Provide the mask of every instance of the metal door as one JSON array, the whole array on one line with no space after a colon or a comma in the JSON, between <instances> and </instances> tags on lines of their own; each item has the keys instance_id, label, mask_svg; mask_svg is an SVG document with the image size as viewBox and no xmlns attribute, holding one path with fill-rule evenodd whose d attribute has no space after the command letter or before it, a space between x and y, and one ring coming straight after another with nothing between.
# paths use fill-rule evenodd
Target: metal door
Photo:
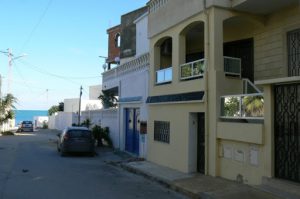
<instances>
[{"instance_id":1,"label":"metal door","mask_svg":"<svg viewBox=\"0 0 300 199\"><path fill-rule=\"evenodd\" d=\"M275 122L274 120L275 126L274 130L275 132L275 177L289 180L293 181L300 182L300 84L286 84L284 85L279 85L275 86Z\"/></svg>"},{"instance_id":2,"label":"metal door","mask_svg":"<svg viewBox=\"0 0 300 199\"><path fill-rule=\"evenodd\" d=\"M205 114L203 113L198 113L198 117L197 138L197 171L204 174L205 172Z\"/></svg>"},{"instance_id":3,"label":"metal door","mask_svg":"<svg viewBox=\"0 0 300 199\"><path fill-rule=\"evenodd\" d=\"M133 153L137 155L139 155L139 133L138 129L139 115L139 109L127 108L125 112L126 116L125 117L125 126L126 130L125 143L125 150L131 153Z\"/></svg>"}]
</instances>

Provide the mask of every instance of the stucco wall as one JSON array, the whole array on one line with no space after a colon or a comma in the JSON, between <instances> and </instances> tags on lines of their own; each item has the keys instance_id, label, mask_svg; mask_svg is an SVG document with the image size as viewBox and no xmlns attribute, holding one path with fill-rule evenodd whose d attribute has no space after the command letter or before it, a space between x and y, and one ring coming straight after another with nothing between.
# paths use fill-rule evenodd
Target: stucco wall
<instances>
[{"instance_id":1,"label":"stucco wall","mask_svg":"<svg viewBox=\"0 0 300 199\"><path fill-rule=\"evenodd\" d=\"M183 22L152 38L150 42L150 78L149 84L150 90L150 96L171 94L191 92L204 90L204 82L203 78L185 81L180 81L180 65L185 63L185 52L183 47L184 45L185 39L180 36L180 34L186 27L194 22L204 21L204 14L199 14ZM160 60L158 57L157 51L155 46L161 39L168 37L172 37L172 83L163 85L156 85L156 71L159 68Z\"/></svg>"},{"instance_id":2,"label":"stucco wall","mask_svg":"<svg viewBox=\"0 0 300 199\"><path fill-rule=\"evenodd\" d=\"M190 140L189 138L191 135L189 131L190 127L190 113L203 112L204 110L203 103L190 103L188 104L173 104L153 105L149 105L149 112L148 129L147 127L148 135L148 160L154 162L158 163L167 167L179 170L183 172L195 172L195 170L190 170L196 168L196 166L191 164L196 162L189 157L194 156L196 159L197 151L190 151L191 140L195 142L196 138ZM169 144L157 141L154 141L154 121L170 121L170 142Z\"/></svg>"},{"instance_id":3,"label":"stucco wall","mask_svg":"<svg viewBox=\"0 0 300 199\"><path fill-rule=\"evenodd\" d=\"M58 112L49 117L49 121L48 125L49 129L53 129L62 130L67 127L70 126L72 126L73 123L78 123L78 115L74 113L70 112Z\"/></svg>"},{"instance_id":4,"label":"stucco wall","mask_svg":"<svg viewBox=\"0 0 300 199\"><path fill-rule=\"evenodd\" d=\"M81 111L88 110L102 109L102 105L100 100L81 100ZM79 108L79 98L75 98L71 99L64 99L64 112L74 112L74 113L78 112Z\"/></svg>"},{"instance_id":5,"label":"stucco wall","mask_svg":"<svg viewBox=\"0 0 300 199\"><path fill-rule=\"evenodd\" d=\"M119 123L118 114L119 110L117 109L102 109L100 110L96 110L86 111L82 112L81 121L83 121L86 119L90 119L93 126L94 125L99 125L102 127L109 127L110 135L111 138L113 143L114 148L120 148L119 141Z\"/></svg>"},{"instance_id":6,"label":"stucco wall","mask_svg":"<svg viewBox=\"0 0 300 199\"><path fill-rule=\"evenodd\" d=\"M293 6L293 7L288 8L267 17L266 26L257 32L254 37L255 41L255 79L259 80L264 79L277 78L282 77L286 77L287 75L287 32L296 29L300 29L300 7Z\"/></svg>"},{"instance_id":7,"label":"stucco wall","mask_svg":"<svg viewBox=\"0 0 300 199\"><path fill-rule=\"evenodd\" d=\"M149 52L149 47L148 30L148 15L144 15L137 21L136 22L136 56L138 56L143 54Z\"/></svg>"}]
</instances>

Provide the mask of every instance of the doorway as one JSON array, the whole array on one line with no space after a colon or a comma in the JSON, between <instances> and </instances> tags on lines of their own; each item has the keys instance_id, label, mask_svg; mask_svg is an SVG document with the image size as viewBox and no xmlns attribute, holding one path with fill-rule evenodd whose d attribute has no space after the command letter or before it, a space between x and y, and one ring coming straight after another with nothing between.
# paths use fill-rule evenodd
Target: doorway
<instances>
[{"instance_id":1,"label":"doorway","mask_svg":"<svg viewBox=\"0 0 300 199\"><path fill-rule=\"evenodd\" d=\"M139 125L140 121L140 109L136 108L126 108L125 111L125 150L136 155L139 155L139 133L140 129Z\"/></svg>"},{"instance_id":2,"label":"doorway","mask_svg":"<svg viewBox=\"0 0 300 199\"><path fill-rule=\"evenodd\" d=\"M254 55L253 38L249 38L251 39L247 39L235 41L224 43L223 50L223 55L226 56L240 58L241 60L241 74L242 78L246 78L253 82L254 80Z\"/></svg>"},{"instance_id":3,"label":"doorway","mask_svg":"<svg viewBox=\"0 0 300 199\"><path fill-rule=\"evenodd\" d=\"M197 172L204 174L205 174L205 114L203 113L198 113L197 116Z\"/></svg>"}]
</instances>

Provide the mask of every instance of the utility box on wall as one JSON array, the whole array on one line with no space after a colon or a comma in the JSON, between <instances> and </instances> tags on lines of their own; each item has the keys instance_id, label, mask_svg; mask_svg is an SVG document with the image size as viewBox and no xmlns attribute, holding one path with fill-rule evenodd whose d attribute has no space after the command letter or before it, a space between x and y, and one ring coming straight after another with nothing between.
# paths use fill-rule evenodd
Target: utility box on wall
<instances>
[{"instance_id":1,"label":"utility box on wall","mask_svg":"<svg viewBox=\"0 0 300 199\"><path fill-rule=\"evenodd\" d=\"M145 121L141 121L140 124L140 134L147 134L147 122Z\"/></svg>"}]
</instances>

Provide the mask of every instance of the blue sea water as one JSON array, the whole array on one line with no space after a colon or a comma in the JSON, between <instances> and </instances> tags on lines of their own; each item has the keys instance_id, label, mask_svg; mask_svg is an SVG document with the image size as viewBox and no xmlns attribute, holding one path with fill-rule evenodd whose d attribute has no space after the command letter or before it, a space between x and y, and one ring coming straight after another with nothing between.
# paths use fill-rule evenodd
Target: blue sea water
<instances>
[{"instance_id":1,"label":"blue sea water","mask_svg":"<svg viewBox=\"0 0 300 199\"><path fill-rule=\"evenodd\" d=\"M14 110L15 116L15 120L16 120L15 124L17 127L17 123L18 124L22 121L33 121L33 117L36 116L46 116L48 115L48 111L46 110Z\"/></svg>"}]
</instances>

